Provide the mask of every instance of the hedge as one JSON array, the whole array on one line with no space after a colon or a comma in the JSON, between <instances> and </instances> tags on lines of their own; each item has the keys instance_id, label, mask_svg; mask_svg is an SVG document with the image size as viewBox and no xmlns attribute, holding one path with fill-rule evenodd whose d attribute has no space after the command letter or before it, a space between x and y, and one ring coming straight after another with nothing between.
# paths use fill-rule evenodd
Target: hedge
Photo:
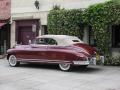
<instances>
[{"instance_id":1,"label":"hedge","mask_svg":"<svg viewBox=\"0 0 120 90\"><path fill-rule=\"evenodd\" d=\"M94 35L94 36L97 40L96 41L98 50L106 56L104 57L110 57L111 55L110 51L111 45L111 33L109 29L110 27L111 26L115 24L120 24L120 0L112 0L107 2L94 5L91 6L83 11L79 9L67 10L64 9L60 10L51 10L48 16L48 30L49 34L65 34L74 35L78 36L82 38L83 36L83 28L85 25L90 26L92 26L93 31Z\"/></svg>"},{"instance_id":2,"label":"hedge","mask_svg":"<svg viewBox=\"0 0 120 90\"><path fill-rule=\"evenodd\" d=\"M96 39L97 43L97 47L98 47L100 52L102 52L105 56L109 57L107 56L111 56L110 50L111 46L111 32L109 28L111 28L109 27L115 24L120 24L120 5L119 0L113 0L108 2L98 4L91 6L84 11L83 17L83 21L89 25L91 25L93 30L94 30L94 36L95 36L97 40Z\"/></svg>"},{"instance_id":3,"label":"hedge","mask_svg":"<svg viewBox=\"0 0 120 90\"><path fill-rule=\"evenodd\" d=\"M60 9L62 10L51 10L48 16L48 33L51 34L61 34L70 35L74 35L82 38L83 37L83 33L82 18L82 10L78 9L74 9L70 10Z\"/></svg>"}]
</instances>

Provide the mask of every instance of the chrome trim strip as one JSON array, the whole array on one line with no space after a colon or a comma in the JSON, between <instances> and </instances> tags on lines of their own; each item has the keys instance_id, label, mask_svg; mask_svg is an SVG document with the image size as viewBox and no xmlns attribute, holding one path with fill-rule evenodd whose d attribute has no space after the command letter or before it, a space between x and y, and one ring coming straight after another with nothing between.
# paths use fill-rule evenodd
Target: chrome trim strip
<instances>
[{"instance_id":1,"label":"chrome trim strip","mask_svg":"<svg viewBox=\"0 0 120 90\"><path fill-rule=\"evenodd\" d=\"M41 59L27 59L19 58L16 60L23 62L41 62L45 63L43 62L48 63L63 63L61 62L65 63L69 63L72 64L71 61L67 61L59 60L53 60Z\"/></svg>"}]
</instances>

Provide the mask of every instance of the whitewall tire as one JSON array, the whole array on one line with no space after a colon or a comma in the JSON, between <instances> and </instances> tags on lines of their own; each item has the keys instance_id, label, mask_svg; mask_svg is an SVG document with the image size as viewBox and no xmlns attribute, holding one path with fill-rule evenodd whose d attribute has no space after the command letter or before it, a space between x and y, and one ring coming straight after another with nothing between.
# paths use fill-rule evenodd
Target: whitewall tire
<instances>
[{"instance_id":1,"label":"whitewall tire","mask_svg":"<svg viewBox=\"0 0 120 90\"><path fill-rule=\"evenodd\" d=\"M59 67L62 71L67 71L71 70L71 64L67 63L61 63L60 62Z\"/></svg>"},{"instance_id":2,"label":"whitewall tire","mask_svg":"<svg viewBox=\"0 0 120 90\"><path fill-rule=\"evenodd\" d=\"M10 66L14 67L19 66L20 62L18 62L16 56L14 55L10 55L8 61Z\"/></svg>"}]
</instances>

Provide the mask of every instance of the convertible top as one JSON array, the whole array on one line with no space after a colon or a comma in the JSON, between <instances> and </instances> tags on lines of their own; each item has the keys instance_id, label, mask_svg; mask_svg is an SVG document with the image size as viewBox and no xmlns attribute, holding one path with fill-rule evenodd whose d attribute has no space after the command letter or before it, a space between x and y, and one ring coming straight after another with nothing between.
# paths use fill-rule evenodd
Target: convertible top
<instances>
[{"instance_id":1,"label":"convertible top","mask_svg":"<svg viewBox=\"0 0 120 90\"><path fill-rule=\"evenodd\" d=\"M59 45L66 46L78 43L83 43L83 41L82 41L78 38L74 36L64 35L44 35L36 37L39 38L50 38L56 40L56 41L58 44Z\"/></svg>"}]
</instances>

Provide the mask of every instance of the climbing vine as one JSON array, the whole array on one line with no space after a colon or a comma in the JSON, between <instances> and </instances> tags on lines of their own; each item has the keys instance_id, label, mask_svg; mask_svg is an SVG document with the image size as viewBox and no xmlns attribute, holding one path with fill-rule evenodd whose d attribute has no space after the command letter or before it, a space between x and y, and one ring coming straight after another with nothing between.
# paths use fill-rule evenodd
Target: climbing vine
<instances>
[{"instance_id":1,"label":"climbing vine","mask_svg":"<svg viewBox=\"0 0 120 90\"><path fill-rule=\"evenodd\" d=\"M111 40L111 33L110 26L114 25L115 24L120 24L120 0L112 0L107 2L94 5L91 6L83 11L79 9L67 10L63 9L57 10L51 10L48 16L48 30L49 34L62 34L75 35L81 37L83 36L83 26L88 25L86 26L91 26L94 34L94 36L96 39L97 46L98 50L102 53L107 57L110 56Z\"/></svg>"},{"instance_id":2,"label":"climbing vine","mask_svg":"<svg viewBox=\"0 0 120 90\"><path fill-rule=\"evenodd\" d=\"M97 46L100 52L104 54L106 56L110 56L111 40L111 29L110 31L109 26L111 26L115 24L120 24L120 5L119 0L113 0L108 2L97 4L98 5L93 5L86 9L83 14L83 19L84 23L88 24L88 25L92 26L93 32L94 30L94 35L96 38L97 42Z\"/></svg>"},{"instance_id":3,"label":"climbing vine","mask_svg":"<svg viewBox=\"0 0 120 90\"><path fill-rule=\"evenodd\" d=\"M82 29L83 26L81 26L82 22L82 10L78 9L74 9L70 10L60 9L62 10L51 10L48 16L48 33L51 34L61 34L72 35L77 36L81 38L83 37L83 29L82 31L83 27Z\"/></svg>"}]
</instances>

